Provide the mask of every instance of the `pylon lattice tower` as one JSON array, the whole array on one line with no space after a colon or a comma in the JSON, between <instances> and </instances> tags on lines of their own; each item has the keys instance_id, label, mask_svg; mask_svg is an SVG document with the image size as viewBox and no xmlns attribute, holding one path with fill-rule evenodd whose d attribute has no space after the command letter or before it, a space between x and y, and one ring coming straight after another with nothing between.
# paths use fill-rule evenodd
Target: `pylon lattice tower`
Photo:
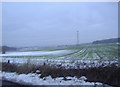
<instances>
[{"instance_id":1,"label":"pylon lattice tower","mask_svg":"<svg viewBox=\"0 0 120 87\"><path fill-rule=\"evenodd\" d=\"M79 31L77 31L77 45L79 45Z\"/></svg>"}]
</instances>

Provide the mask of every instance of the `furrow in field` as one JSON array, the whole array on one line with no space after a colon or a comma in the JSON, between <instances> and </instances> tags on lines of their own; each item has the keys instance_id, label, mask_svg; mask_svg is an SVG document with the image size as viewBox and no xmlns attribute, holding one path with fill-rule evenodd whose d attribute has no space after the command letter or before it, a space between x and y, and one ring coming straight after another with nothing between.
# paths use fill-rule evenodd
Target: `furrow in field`
<instances>
[{"instance_id":1,"label":"furrow in field","mask_svg":"<svg viewBox=\"0 0 120 87\"><path fill-rule=\"evenodd\" d=\"M93 58L99 60L97 59L101 59L100 58L97 53L92 53Z\"/></svg>"},{"instance_id":2,"label":"furrow in field","mask_svg":"<svg viewBox=\"0 0 120 87\"><path fill-rule=\"evenodd\" d=\"M78 51L73 53L70 55L64 56L68 59L77 59L78 58L80 54L85 53L83 52L87 49L84 48L80 50L78 50Z\"/></svg>"},{"instance_id":3,"label":"furrow in field","mask_svg":"<svg viewBox=\"0 0 120 87\"><path fill-rule=\"evenodd\" d=\"M88 53L89 49L87 47L86 49L83 53L79 54L79 58L82 59L86 59L88 57Z\"/></svg>"}]
</instances>

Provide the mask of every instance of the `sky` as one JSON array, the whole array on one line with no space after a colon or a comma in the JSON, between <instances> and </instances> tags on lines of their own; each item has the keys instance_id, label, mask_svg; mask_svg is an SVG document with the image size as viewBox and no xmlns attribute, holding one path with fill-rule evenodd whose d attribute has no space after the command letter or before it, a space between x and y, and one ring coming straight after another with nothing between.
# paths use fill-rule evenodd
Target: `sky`
<instances>
[{"instance_id":1,"label":"sky","mask_svg":"<svg viewBox=\"0 0 120 87\"><path fill-rule=\"evenodd\" d=\"M100 40L105 39L114 38L118 37L118 3L116 2L5 2L3 3L2 4L2 44L4 45L16 47L25 46L50 46L65 45L69 45L76 44L77 42L77 32L75 31L79 31L79 43L89 43L96 40Z\"/></svg>"}]
</instances>

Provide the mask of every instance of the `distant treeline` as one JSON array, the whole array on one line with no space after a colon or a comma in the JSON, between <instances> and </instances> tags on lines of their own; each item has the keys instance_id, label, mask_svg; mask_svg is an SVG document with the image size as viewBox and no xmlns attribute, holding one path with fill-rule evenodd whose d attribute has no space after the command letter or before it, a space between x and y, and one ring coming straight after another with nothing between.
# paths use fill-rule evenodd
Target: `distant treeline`
<instances>
[{"instance_id":1,"label":"distant treeline","mask_svg":"<svg viewBox=\"0 0 120 87\"><path fill-rule=\"evenodd\" d=\"M93 44L98 44L111 43L120 43L120 38L113 38L111 39L107 39L101 40L93 41Z\"/></svg>"},{"instance_id":2,"label":"distant treeline","mask_svg":"<svg viewBox=\"0 0 120 87\"><path fill-rule=\"evenodd\" d=\"M1 49L2 49L2 53L5 54L6 51L13 51L18 50L14 47L2 46Z\"/></svg>"}]
</instances>

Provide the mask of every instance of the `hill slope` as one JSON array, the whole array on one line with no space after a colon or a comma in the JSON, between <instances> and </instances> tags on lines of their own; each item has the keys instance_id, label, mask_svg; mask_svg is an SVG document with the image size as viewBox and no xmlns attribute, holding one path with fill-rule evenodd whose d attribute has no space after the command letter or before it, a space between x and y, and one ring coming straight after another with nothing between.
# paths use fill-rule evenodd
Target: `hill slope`
<instances>
[{"instance_id":1,"label":"hill slope","mask_svg":"<svg viewBox=\"0 0 120 87\"><path fill-rule=\"evenodd\" d=\"M110 38L112 39L107 39L94 41L93 40L92 44L97 44L110 43L120 43L120 38Z\"/></svg>"}]
</instances>

